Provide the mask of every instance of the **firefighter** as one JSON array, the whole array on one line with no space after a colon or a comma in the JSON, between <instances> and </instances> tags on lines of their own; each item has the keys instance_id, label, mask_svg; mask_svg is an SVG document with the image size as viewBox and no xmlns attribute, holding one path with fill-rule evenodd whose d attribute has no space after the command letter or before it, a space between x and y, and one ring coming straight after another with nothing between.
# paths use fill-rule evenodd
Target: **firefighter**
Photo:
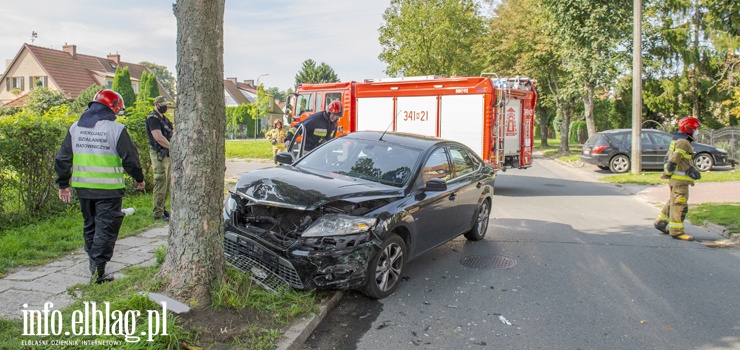
<instances>
[{"instance_id":1,"label":"firefighter","mask_svg":"<svg viewBox=\"0 0 740 350\"><path fill-rule=\"evenodd\" d=\"M115 122L116 117L125 107L121 95L111 89L103 89L97 93L88 108L70 128L55 159L55 170L57 174L58 196L64 203L70 203L72 195L70 185L76 189L84 224L83 230L84 248L89 258L89 268L92 275L91 282L99 284L113 280L113 276L105 273L106 264L111 260L118 235L125 214L121 210L125 187L124 172L129 174L135 180L134 185L137 190L143 190L145 185L143 172L140 165L138 152L123 124Z\"/></svg>"},{"instance_id":2,"label":"firefighter","mask_svg":"<svg viewBox=\"0 0 740 350\"><path fill-rule=\"evenodd\" d=\"M287 135L287 132L282 128L283 124L280 119L275 119L273 122L273 129L269 131L265 134L265 138L269 140L272 145L273 157L273 161L277 153L285 150L286 147L284 143ZM274 163L277 165L277 162Z\"/></svg>"},{"instance_id":3,"label":"firefighter","mask_svg":"<svg viewBox=\"0 0 740 350\"><path fill-rule=\"evenodd\" d=\"M684 220L688 211L689 185L694 186L694 181L700 179L700 172L694 167L693 158L693 149L690 143L696 139L698 128L702 125L697 118L689 116L681 119L678 125L678 131L671 142L666 157L666 161L661 179L669 179L670 197L653 225L663 233L669 234L676 239L692 241L693 237L684 232Z\"/></svg>"},{"instance_id":4,"label":"firefighter","mask_svg":"<svg viewBox=\"0 0 740 350\"><path fill-rule=\"evenodd\" d=\"M288 133L285 142L286 149L292 140L297 129L298 125L304 125L305 131L302 136L305 141L304 151L309 152L320 144L333 138L337 127L337 121L341 118L343 109L339 100L334 100L328 104L326 110L312 114L308 118L292 127Z\"/></svg>"}]
</instances>

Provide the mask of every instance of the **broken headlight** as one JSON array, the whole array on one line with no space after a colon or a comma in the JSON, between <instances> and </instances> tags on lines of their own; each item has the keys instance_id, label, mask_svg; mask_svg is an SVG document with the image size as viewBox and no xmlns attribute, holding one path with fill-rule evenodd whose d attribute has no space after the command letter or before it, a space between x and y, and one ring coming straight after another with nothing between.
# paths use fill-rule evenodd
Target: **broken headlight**
<instances>
[{"instance_id":1,"label":"broken headlight","mask_svg":"<svg viewBox=\"0 0 740 350\"><path fill-rule=\"evenodd\" d=\"M376 222L375 218L356 217L342 214L327 214L329 215L322 216L301 235L303 237L320 237L344 235L348 235L360 233L368 231Z\"/></svg>"}]
</instances>

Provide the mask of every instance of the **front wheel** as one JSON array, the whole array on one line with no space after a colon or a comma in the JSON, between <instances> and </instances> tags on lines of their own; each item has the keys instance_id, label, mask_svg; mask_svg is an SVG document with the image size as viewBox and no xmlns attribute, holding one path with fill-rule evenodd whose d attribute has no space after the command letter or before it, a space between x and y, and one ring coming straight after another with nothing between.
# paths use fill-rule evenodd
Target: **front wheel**
<instances>
[{"instance_id":1,"label":"front wheel","mask_svg":"<svg viewBox=\"0 0 740 350\"><path fill-rule=\"evenodd\" d=\"M694 163L696 167L699 171L705 172L710 170L713 166L714 165L714 161L711 155L706 153L699 153L694 159Z\"/></svg>"},{"instance_id":2,"label":"front wheel","mask_svg":"<svg viewBox=\"0 0 740 350\"><path fill-rule=\"evenodd\" d=\"M489 223L489 218L491 211L491 206L489 200L485 198L478 208L478 209L474 218L475 221L473 225L472 229L464 234L465 238L471 241L477 241L481 240L485 237Z\"/></svg>"},{"instance_id":3,"label":"front wheel","mask_svg":"<svg viewBox=\"0 0 740 350\"><path fill-rule=\"evenodd\" d=\"M373 257L371 262L368 267L368 277L363 292L366 296L376 299L382 299L393 293L398 286L405 266L406 248L405 242L396 233L390 233L383 243L379 252Z\"/></svg>"},{"instance_id":4,"label":"front wheel","mask_svg":"<svg viewBox=\"0 0 740 350\"><path fill-rule=\"evenodd\" d=\"M621 154L617 155L611 159L609 165L609 169L614 173L626 173L630 168L630 159L625 155Z\"/></svg>"}]
</instances>

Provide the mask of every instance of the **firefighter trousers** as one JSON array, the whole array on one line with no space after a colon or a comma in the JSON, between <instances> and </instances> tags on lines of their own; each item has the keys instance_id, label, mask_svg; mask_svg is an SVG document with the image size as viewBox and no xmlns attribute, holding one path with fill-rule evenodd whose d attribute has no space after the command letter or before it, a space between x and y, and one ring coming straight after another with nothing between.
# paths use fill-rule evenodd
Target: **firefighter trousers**
<instances>
[{"instance_id":1,"label":"firefighter trousers","mask_svg":"<svg viewBox=\"0 0 740 350\"><path fill-rule=\"evenodd\" d=\"M670 235L673 236L678 236L684 234L684 222L688 209L689 185L680 184L682 185L674 185L670 186L670 197L668 201L664 206L658 217L658 221L667 221Z\"/></svg>"},{"instance_id":2,"label":"firefighter trousers","mask_svg":"<svg viewBox=\"0 0 740 350\"><path fill-rule=\"evenodd\" d=\"M122 198L91 199L86 199L80 198L80 205L84 223L83 233L84 241L84 249L92 262L96 265L107 263L112 258L116 241L125 215L121 210L122 204Z\"/></svg>"}]
</instances>

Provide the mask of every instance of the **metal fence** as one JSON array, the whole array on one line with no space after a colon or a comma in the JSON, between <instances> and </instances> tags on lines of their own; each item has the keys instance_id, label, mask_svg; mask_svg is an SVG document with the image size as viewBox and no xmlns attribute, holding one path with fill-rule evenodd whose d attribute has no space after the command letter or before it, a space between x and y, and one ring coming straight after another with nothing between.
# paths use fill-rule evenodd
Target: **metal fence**
<instances>
[{"instance_id":1,"label":"metal fence","mask_svg":"<svg viewBox=\"0 0 740 350\"><path fill-rule=\"evenodd\" d=\"M718 148L724 149L728 151L728 157L736 162L740 162L740 127L734 126L730 127L727 127L715 130L700 130L698 137L697 142L712 145Z\"/></svg>"}]
</instances>

